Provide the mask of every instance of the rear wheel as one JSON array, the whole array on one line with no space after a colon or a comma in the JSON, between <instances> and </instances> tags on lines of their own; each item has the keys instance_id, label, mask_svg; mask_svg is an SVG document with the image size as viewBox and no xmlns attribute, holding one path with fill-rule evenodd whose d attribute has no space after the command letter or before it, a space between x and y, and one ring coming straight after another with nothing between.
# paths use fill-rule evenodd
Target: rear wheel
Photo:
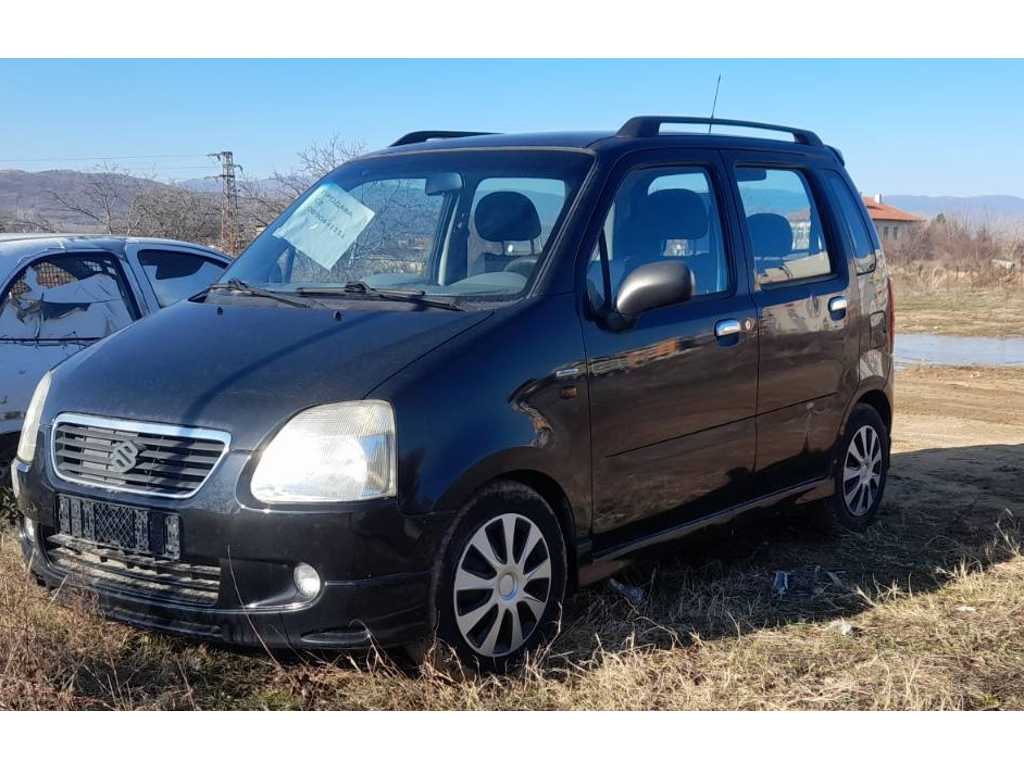
<instances>
[{"instance_id":1,"label":"rear wheel","mask_svg":"<svg viewBox=\"0 0 1024 768\"><path fill-rule=\"evenodd\" d=\"M466 508L449 544L435 595L439 637L453 647L463 661L485 670L503 671L516 663L553 633L560 613L566 586L566 557L564 541L558 521L547 502L531 488L514 482L499 483L480 493Z\"/></svg>"},{"instance_id":2,"label":"rear wheel","mask_svg":"<svg viewBox=\"0 0 1024 768\"><path fill-rule=\"evenodd\" d=\"M887 428L877 411L865 404L858 404L850 416L835 466L835 478L836 492L828 504L834 520L851 530L863 531L875 521L883 496L889 465L890 442Z\"/></svg>"}]
</instances>

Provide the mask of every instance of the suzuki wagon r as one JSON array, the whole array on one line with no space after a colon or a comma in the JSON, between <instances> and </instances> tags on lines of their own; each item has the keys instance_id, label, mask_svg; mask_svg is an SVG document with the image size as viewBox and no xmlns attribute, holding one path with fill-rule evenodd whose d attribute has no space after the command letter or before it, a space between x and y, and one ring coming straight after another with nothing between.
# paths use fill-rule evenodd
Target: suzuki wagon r
<instances>
[{"instance_id":1,"label":"suzuki wagon r","mask_svg":"<svg viewBox=\"0 0 1024 768\"><path fill-rule=\"evenodd\" d=\"M421 131L339 167L312 186L260 235L214 285L87 348L43 377L29 406L11 474L21 512L21 545L33 574L48 586L69 583L94 592L105 614L132 624L232 644L309 649L415 645L436 636L476 667L506 668L553 634L568 592L608 574L644 550L781 501L818 504L849 528L862 530L876 518L886 482L893 408L893 298L880 243L839 152L807 130L737 121L648 116L631 118L616 132L517 135Z\"/></svg>"}]
</instances>

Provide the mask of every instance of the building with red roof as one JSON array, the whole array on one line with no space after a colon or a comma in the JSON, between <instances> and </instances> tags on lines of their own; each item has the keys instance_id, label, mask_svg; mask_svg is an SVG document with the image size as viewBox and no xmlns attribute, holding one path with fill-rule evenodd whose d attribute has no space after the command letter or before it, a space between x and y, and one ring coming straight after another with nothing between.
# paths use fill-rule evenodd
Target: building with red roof
<instances>
[{"instance_id":1,"label":"building with red roof","mask_svg":"<svg viewBox=\"0 0 1024 768\"><path fill-rule=\"evenodd\" d=\"M873 196L863 196L863 200L871 219L874 223L879 236L883 240L899 240L900 236L915 228L922 226L927 222L925 218L883 203L881 193Z\"/></svg>"}]
</instances>

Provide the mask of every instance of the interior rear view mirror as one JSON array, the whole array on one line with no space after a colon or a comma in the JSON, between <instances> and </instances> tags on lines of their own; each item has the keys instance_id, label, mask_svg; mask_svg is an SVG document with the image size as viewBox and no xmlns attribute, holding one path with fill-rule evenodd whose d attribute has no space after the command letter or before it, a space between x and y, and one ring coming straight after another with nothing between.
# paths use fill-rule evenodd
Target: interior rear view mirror
<instances>
[{"instance_id":1,"label":"interior rear view mirror","mask_svg":"<svg viewBox=\"0 0 1024 768\"><path fill-rule=\"evenodd\" d=\"M434 174L428 177L425 184L425 194L428 196L435 196L458 191L462 189L463 185L461 175L455 172Z\"/></svg>"},{"instance_id":2,"label":"interior rear view mirror","mask_svg":"<svg viewBox=\"0 0 1024 768\"><path fill-rule=\"evenodd\" d=\"M735 170L736 178L738 182L748 182L763 181L767 179L767 171L763 168L758 168L740 167Z\"/></svg>"}]
</instances>

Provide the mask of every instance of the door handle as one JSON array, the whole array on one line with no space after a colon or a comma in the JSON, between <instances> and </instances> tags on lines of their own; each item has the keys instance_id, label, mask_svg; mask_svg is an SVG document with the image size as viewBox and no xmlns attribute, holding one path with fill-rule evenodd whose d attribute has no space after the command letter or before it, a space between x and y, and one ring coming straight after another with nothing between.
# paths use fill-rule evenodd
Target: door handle
<instances>
[{"instance_id":1,"label":"door handle","mask_svg":"<svg viewBox=\"0 0 1024 768\"><path fill-rule=\"evenodd\" d=\"M715 336L721 339L739 334L741 330L741 325L739 321L734 319L728 319L719 321L715 324Z\"/></svg>"},{"instance_id":2,"label":"door handle","mask_svg":"<svg viewBox=\"0 0 1024 768\"><path fill-rule=\"evenodd\" d=\"M828 308L830 313L840 315L845 313L848 307L848 302L846 296L835 296L828 301Z\"/></svg>"}]
</instances>

